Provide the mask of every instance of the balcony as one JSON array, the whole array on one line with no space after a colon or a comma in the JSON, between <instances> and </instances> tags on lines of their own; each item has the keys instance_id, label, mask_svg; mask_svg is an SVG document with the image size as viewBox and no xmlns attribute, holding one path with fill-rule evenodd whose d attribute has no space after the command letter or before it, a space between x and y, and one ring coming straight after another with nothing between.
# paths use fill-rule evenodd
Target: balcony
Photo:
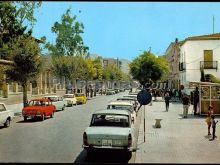
<instances>
[{"instance_id":1,"label":"balcony","mask_svg":"<svg viewBox=\"0 0 220 165\"><path fill-rule=\"evenodd\" d=\"M186 70L186 63L185 62L181 62L180 64L179 62L179 71L182 71Z\"/></svg>"},{"instance_id":2,"label":"balcony","mask_svg":"<svg viewBox=\"0 0 220 165\"><path fill-rule=\"evenodd\" d=\"M200 69L203 69L201 68L206 69L216 69L217 71L218 67L218 61L200 61Z\"/></svg>"}]
</instances>

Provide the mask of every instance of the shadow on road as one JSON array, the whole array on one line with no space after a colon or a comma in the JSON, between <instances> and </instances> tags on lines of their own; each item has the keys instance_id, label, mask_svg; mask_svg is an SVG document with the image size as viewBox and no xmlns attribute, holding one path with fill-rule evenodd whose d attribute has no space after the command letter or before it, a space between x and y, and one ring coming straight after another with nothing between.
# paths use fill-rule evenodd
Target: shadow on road
<instances>
[{"instance_id":1,"label":"shadow on road","mask_svg":"<svg viewBox=\"0 0 220 165\"><path fill-rule=\"evenodd\" d=\"M15 122L18 123L27 123L40 122L44 122L42 121L41 120L36 118L37 119L33 118L30 118L32 119L27 119L27 121L22 120L20 121ZM44 120L51 119L49 118L45 118Z\"/></svg>"},{"instance_id":2,"label":"shadow on road","mask_svg":"<svg viewBox=\"0 0 220 165\"><path fill-rule=\"evenodd\" d=\"M83 150L77 157L74 162L75 163L98 163L102 164L109 163L120 163L127 164L131 158L131 155L117 151L118 152L108 151L99 151L93 152L88 158L87 156L87 152L84 148Z\"/></svg>"}]
</instances>

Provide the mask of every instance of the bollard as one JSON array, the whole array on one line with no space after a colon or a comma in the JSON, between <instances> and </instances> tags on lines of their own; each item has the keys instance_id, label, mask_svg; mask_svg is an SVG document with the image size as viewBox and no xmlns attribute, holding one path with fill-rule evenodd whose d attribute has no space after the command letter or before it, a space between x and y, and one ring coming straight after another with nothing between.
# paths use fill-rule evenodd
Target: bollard
<instances>
[{"instance_id":1,"label":"bollard","mask_svg":"<svg viewBox=\"0 0 220 165\"><path fill-rule=\"evenodd\" d=\"M155 127L156 128L161 128L161 126L160 121L163 119L154 119L156 120Z\"/></svg>"}]
</instances>

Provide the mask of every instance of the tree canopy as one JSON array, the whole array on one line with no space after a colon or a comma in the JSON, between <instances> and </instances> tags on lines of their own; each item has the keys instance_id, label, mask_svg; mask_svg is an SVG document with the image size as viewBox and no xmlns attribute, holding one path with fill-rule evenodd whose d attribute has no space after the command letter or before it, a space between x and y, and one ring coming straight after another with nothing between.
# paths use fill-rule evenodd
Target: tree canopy
<instances>
[{"instance_id":1,"label":"tree canopy","mask_svg":"<svg viewBox=\"0 0 220 165\"><path fill-rule=\"evenodd\" d=\"M144 53L140 55L131 62L129 66L130 68L130 73L133 77L133 78L137 80L143 85L150 82L151 81L155 81L159 80L166 74L168 70L167 61L162 57L157 57L149 51L145 51Z\"/></svg>"}]
</instances>

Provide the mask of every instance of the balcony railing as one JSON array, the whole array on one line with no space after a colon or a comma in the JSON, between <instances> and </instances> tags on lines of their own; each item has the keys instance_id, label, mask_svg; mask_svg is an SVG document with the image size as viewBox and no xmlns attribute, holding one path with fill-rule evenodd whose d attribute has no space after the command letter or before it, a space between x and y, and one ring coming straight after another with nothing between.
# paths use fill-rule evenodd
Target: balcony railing
<instances>
[{"instance_id":1,"label":"balcony railing","mask_svg":"<svg viewBox=\"0 0 220 165\"><path fill-rule=\"evenodd\" d=\"M218 61L200 61L200 69L203 69L201 68L206 69L216 69L217 71L218 67Z\"/></svg>"},{"instance_id":2,"label":"balcony railing","mask_svg":"<svg viewBox=\"0 0 220 165\"><path fill-rule=\"evenodd\" d=\"M186 70L186 66L185 62L181 62L180 64L179 62L179 71L182 71Z\"/></svg>"}]
</instances>

